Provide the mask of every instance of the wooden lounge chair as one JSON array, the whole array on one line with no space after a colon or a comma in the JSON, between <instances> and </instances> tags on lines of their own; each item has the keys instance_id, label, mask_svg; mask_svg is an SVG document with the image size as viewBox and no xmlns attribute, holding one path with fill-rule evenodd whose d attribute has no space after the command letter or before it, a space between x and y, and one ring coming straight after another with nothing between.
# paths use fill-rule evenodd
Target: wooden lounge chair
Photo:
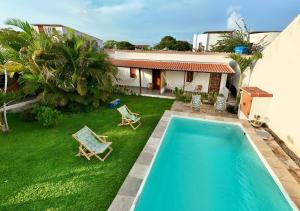
<instances>
[{"instance_id":1,"label":"wooden lounge chair","mask_svg":"<svg viewBox=\"0 0 300 211\"><path fill-rule=\"evenodd\" d=\"M141 118L138 113L134 113L130 111L126 105L123 105L117 109L120 113L122 117L122 121L121 122L118 126L129 125L135 130L141 125L141 121L140 120Z\"/></svg>"},{"instance_id":2,"label":"wooden lounge chair","mask_svg":"<svg viewBox=\"0 0 300 211\"><path fill-rule=\"evenodd\" d=\"M86 126L84 126L84 127L74 134L71 136L74 138L78 141L80 145L78 154L75 156L81 156L81 155L85 156L89 161L92 156L98 157L97 158L103 162L112 151L113 150L110 146L112 142L107 142L106 140L107 136L100 136L96 134L90 129ZM108 152L102 157L100 157L100 154L103 154L108 148Z\"/></svg>"}]
</instances>

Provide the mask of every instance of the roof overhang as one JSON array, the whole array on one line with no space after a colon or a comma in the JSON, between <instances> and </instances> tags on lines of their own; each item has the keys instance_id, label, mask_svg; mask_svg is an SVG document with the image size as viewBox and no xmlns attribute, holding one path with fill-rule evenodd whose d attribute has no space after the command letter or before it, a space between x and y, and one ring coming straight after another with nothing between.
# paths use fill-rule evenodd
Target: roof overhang
<instances>
[{"instance_id":1,"label":"roof overhang","mask_svg":"<svg viewBox=\"0 0 300 211\"><path fill-rule=\"evenodd\" d=\"M190 71L194 72L213 73L217 73L232 74L236 72L228 65L230 64L222 63L205 63L189 62L169 61L147 60L126 60L114 59L110 59L110 60L115 66L120 67L134 68L149 69L167 70L170 71Z\"/></svg>"},{"instance_id":2,"label":"roof overhang","mask_svg":"<svg viewBox=\"0 0 300 211\"><path fill-rule=\"evenodd\" d=\"M241 87L241 90L246 92L252 97L273 97L273 94L267 92L257 87Z\"/></svg>"}]
</instances>

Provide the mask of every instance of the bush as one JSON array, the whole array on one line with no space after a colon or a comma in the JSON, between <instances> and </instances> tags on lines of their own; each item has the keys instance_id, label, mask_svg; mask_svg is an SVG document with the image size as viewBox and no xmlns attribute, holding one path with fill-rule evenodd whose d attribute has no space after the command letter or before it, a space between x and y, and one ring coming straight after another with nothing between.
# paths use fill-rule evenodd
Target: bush
<instances>
[{"instance_id":1,"label":"bush","mask_svg":"<svg viewBox=\"0 0 300 211\"><path fill-rule=\"evenodd\" d=\"M31 109L26 109L28 110L24 110L21 114L21 118L22 120L27 122L31 122L36 120L36 116L35 112Z\"/></svg>"},{"instance_id":2,"label":"bush","mask_svg":"<svg viewBox=\"0 0 300 211\"><path fill-rule=\"evenodd\" d=\"M62 116L61 112L55 109L45 106L36 106L33 111L36 115L37 120L45 127L50 127L56 125L58 121L62 118Z\"/></svg>"},{"instance_id":3,"label":"bush","mask_svg":"<svg viewBox=\"0 0 300 211\"><path fill-rule=\"evenodd\" d=\"M204 92L202 93L201 94L201 103L203 104L208 102L208 93Z\"/></svg>"},{"instance_id":4,"label":"bush","mask_svg":"<svg viewBox=\"0 0 300 211\"><path fill-rule=\"evenodd\" d=\"M211 92L209 93L208 94L208 100L211 105L214 105L216 102L218 95L218 93L216 92Z\"/></svg>"}]
</instances>

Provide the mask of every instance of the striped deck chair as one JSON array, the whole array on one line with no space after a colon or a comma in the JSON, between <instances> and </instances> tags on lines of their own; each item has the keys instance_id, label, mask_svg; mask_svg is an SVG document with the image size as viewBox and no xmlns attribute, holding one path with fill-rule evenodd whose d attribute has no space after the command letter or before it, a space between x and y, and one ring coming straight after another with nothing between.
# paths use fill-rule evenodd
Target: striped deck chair
<instances>
[{"instance_id":1,"label":"striped deck chair","mask_svg":"<svg viewBox=\"0 0 300 211\"><path fill-rule=\"evenodd\" d=\"M116 109L118 110L122 117L120 118L122 118L121 123L117 126L130 125L135 131L141 124L141 118L138 113L134 113L130 111L126 105L124 105Z\"/></svg>"},{"instance_id":2,"label":"striped deck chair","mask_svg":"<svg viewBox=\"0 0 300 211\"><path fill-rule=\"evenodd\" d=\"M94 156L98 158L99 160L104 161L112 151L113 149L109 146L113 143L111 142L107 142L106 140L107 136L100 136L96 134L90 129L86 126L84 126L84 127L74 134L71 136L78 141L80 145L78 154L75 156L85 156L89 161L93 155ZM100 157L100 154L104 154L103 157ZM104 152L107 151L106 155Z\"/></svg>"}]
</instances>

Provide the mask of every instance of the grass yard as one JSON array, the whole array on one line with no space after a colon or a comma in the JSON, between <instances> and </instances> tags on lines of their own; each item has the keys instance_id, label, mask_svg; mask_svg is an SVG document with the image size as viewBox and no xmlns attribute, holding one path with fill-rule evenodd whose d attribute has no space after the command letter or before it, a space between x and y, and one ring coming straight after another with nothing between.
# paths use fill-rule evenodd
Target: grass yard
<instances>
[{"instance_id":1,"label":"grass yard","mask_svg":"<svg viewBox=\"0 0 300 211\"><path fill-rule=\"evenodd\" d=\"M159 120L165 110L170 108L172 100L134 96L120 96L121 101L125 104L134 112L140 113L142 117L142 126L135 131L128 127L117 127L121 117L117 111L105 107L99 111L75 114L64 114L63 120L54 128L44 128L36 122L25 122L20 119L19 114L9 114L9 121L11 129L9 134L0 134L0 210L106 210L114 198L117 192ZM79 158L75 156L78 150L78 144L70 135L85 125L88 126L98 134L107 135L109 141L113 142L112 146L114 150L104 163L95 158L89 161L83 157Z\"/></svg>"}]
</instances>

